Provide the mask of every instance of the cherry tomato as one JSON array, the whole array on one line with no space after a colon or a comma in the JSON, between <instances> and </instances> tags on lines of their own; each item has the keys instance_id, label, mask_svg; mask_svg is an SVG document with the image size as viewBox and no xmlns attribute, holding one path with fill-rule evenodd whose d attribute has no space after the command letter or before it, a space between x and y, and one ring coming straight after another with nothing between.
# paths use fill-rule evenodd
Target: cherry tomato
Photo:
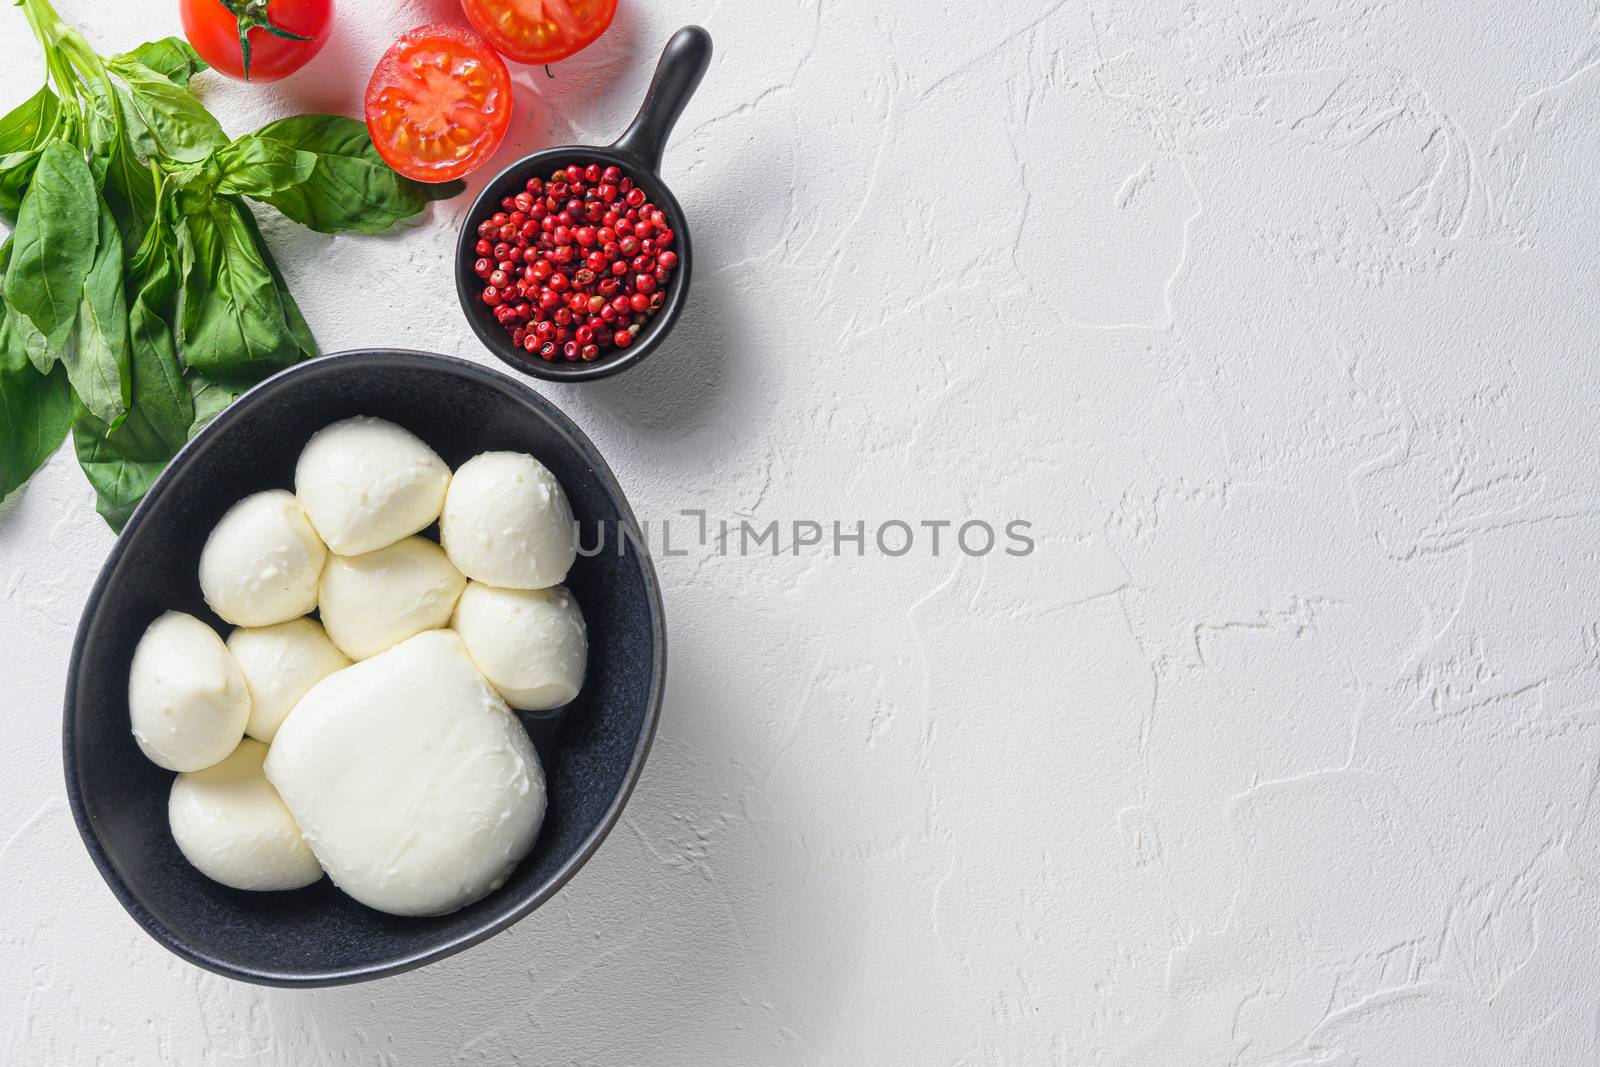
<instances>
[{"instance_id":1,"label":"cherry tomato","mask_svg":"<svg viewBox=\"0 0 1600 1067\"><path fill-rule=\"evenodd\" d=\"M180 15L188 41L210 66L231 77L261 82L278 80L299 69L319 52L326 41L333 19L333 0L186 0L180 0Z\"/></svg>"},{"instance_id":2,"label":"cherry tomato","mask_svg":"<svg viewBox=\"0 0 1600 1067\"><path fill-rule=\"evenodd\" d=\"M365 95L365 117L375 147L384 160L405 176L424 182L445 182L472 172L489 159L503 140L511 119L512 89L507 66L485 41L467 28L435 23L408 31L380 58Z\"/></svg>"},{"instance_id":3,"label":"cherry tomato","mask_svg":"<svg viewBox=\"0 0 1600 1067\"><path fill-rule=\"evenodd\" d=\"M615 15L617 0L462 0L463 9L472 25L503 55L518 62L534 64L550 63L568 57L594 42L610 25Z\"/></svg>"}]
</instances>

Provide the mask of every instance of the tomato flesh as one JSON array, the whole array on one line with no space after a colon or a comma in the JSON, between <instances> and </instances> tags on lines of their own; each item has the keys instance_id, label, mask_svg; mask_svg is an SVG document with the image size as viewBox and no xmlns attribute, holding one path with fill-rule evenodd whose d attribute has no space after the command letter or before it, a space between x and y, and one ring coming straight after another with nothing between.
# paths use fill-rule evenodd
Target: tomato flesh
<instances>
[{"instance_id":1,"label":"tomato flesh","mask_svg":"<svg viewBox=\"0 0 1600 1067\"><path fill-rule=\"evenodd\" d=\"M379 61L367 88L364 113L376 151L393 168L408 177L425 182L442 182L459 178L477 169L496 152L509 126L512 106L512 84L505 64L481 37L464 28L443 24L415 28L402 36Z\"/></svg>"},{"instance_id":2,"label":"tomato flesh","mask_svg":"<svg viewBox=\"0 0 1600 1067\"><path fill-rule=\"evenodd\" d=\"M571 56L596 40L610 25L615 15L618 0L462 0L463 10L474 27L503 55L518 62L534 64L553 62Z\"/></svg>"},{"instance_id":3,"label":"tomato flesh","mask_svg":"<svg viewBox=\"0 0 1600 1067\"><path fill-rule=\"evenodd\" d=\"M271 24L310 40L285 39L260 28L249 30L251 50L249 77L251 81L264 82L281 79L308 63L325 44L333 23L333 0L269 0L266 15ZM180 17L190 44L212 68L230 77L243 80L246 73L240 46L238 18L219 0L180 0Z\"/></svg>"}]
</instances>

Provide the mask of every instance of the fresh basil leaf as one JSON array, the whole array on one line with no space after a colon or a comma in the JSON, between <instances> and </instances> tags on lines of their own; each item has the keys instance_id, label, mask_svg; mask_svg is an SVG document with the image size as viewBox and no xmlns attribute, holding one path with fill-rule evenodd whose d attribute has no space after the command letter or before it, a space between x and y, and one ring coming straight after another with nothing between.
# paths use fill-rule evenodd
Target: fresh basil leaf
<instances>
[{"instance_id":1,"label":"fresh basil leaf","mask_svg":"<svg viewBox=\"0 0 1600 1067\"><path fill-rule=\"evenodd\" d=\"M216 197L217 187L221 180L221 169L217 161L218 157L214 154L201 162L168 171L163 182L163 195L170 198L174 216L179 218L208 214Z\"/></svg>"},{"instance_id":2,"label":"fresh basil leaf","mask_svg":"<svg viewBox=\"0 0 1600 1067\"><path fill-rule=\"evenodd\" d=\"M20 212L14 236L15 250L2 287L7 304L27 316L55 349L63 349L73 326L86 277L95 261L100 203L93 176L77 149L64 140L51 140L45 147Z\"/></svg>"},{"instance_id":3,"label":"fresh basil leaf","mask_svg":"<svg viewBox=\"0 0 1600 1067\"><path fill-rule=\"evenodd\" d=\"M23 346L18 339L12 336L8 327L13 313L0 294L0 370L13 370L18 369L32 362ZM8 237L0 246L0 287L3 287L3 274L8 269L13 250L13 241ZM41 372L49 371L47 366Z\"/></svg>"},{"instance_id":4,"label":"fresh basil leaf","mask_svg":"<svg viewBox=\"0 0 1600 1067\"><path fill-rule=\"evenodd\" d=\"M46 85L33 96L0 119L0 217L9 225L15 226L25 188L32 177L42 151L42 145L52 134L59 106L56 96Z\"/></svg>"},{"instance_id":5,"label":"fresh basil leaf","mask_svg":"<svg viewBox=\"0 0 1600 1067\"><path fill-rule=\"evenodd\" d=\"M320 349L271 252L252 213L241 205L239 215L245 223L252 236L259 254L272 276L284 309L286 322L303 358L315 358L321 354Z\"/></svg>"},{"instance_id":6,"label":"fresh basil leaf","mask_svg":"<svg viewBox=\"0 0 1600 1067\"><path fill-rule=\"evenodd\" d=\"M18 222L21 204L28 186L35 172L42 152L42 148L33 148L0 156L0 219L14 228Z\"/></svg>"},{"instance_id":7,"label":"fresh basil leaf","mask_svg":"<svg viewBox=\"0 0 1600 1067\"><path fill-rule=\"evenodd\" d=\"M81 467L97 492L97 509L117 531L168 461L187 440L194 417L193 399L178 361L171 324L176 318L179 286L176 244L165 224L154 225L128 267L128 289L135 294L130 310L132 404L125 418L114 429L79 404L72 431Z\"/></svg>"},{"instance_id":8,"label":"fresh basil leaf","mask_svg":"<svg viewBox=\"0 0 1600 1067\"><path fill-rule=\"evenodd\" d=\"M299 360L299 346L285 319L285 311L274 279L258 251L249 225L239 215L248 210L236 201L218 198L203 211L185 216L179 233L184 251L184 294L182 316L182 347L185 364L209 377L252 381Z\"/></svg>"},{"instance_id":9,"label":"fresh basil leaf","mask_svg":"<svg viewBox=\"0 0 1600 1067\"><path fill-rule=\"evenodd\" d=\"M116 86L93 79L84 85L84 97L89 105L84 114L87 126L87 146L90 166L95 173L97 184L102 180L106 162L125 124L120 112L129 109L120 101ZM84 148L83 137L75 132L71 139Z\"/></svg>"},{"instance_id":10,"label":"fresh basil leaf","mask_svg":"<svg viewBox=\"0 0 1600 1067\"><path fill-rule=\"evenodd\" d=\"M117 222L125 254L132 254L152 225L158 207L158 189L154 174L138 160L128 139L124 137L113 144L102 182L102 193Z\"/></svg>"},{"instance_id":11,"label":"fresh basil leaf","mask_svg":"<svg viewBox=\"0 0 1600 1067\"><path fill-rule=\"evenodd\" d=\"M135 103L133 91L120 82L113 82L113 96L121 112L124 133L135 150L135 155L155 159L156 140ZM104 111L106 107L100 102L102 94L100 90L92 90L96 110Z\"/></svg>"},{"instance_id":12,"label":"fresh basil leaf","mask_svg":"<svg viewBox=\"0 0 1600 1067\"><path fill-rule=\"evenodd\" d=\"M0 362L5 366L18 366L25 362L32 365L39 373L47 373L60 361L62 353L51 345L27 317L8 305L0 322Z\"/></svg>"},{"instance_id":13,"label":"fresh basil leaf","mask_svg":"<svg viewBox=\"0 0 1600 1067\"><path fill-rule=\"evenodd\" d=\"M34 171L46 140L54 129L59 103L47 84L0 118L0 218L4 218L7 226L16 226L16 214L22 207L22 193L34 176Z\"/></svg>"},{"instance_id":14,"label":"fresh basil leaf","mask_svg":"<svg viewBox=\"0 0 1600 1067\"><path fill-rule=\"evenodd\" d=\"M0 321L0 349L7 354L0 362L10 362L12 353L18 353L40 373L47 373L60 361L62 353L51 345L27 317L13 308L7 307L4 316Z\"/></svg>"},{"instance_id":15,"label":"fresh basil leaf","mask_svg":"<svg viewBox=\"0 0 1600 1067\"><path fill-rule=\"evenodd\" d=\"M133 409L127 424L140 420L174 453L187 438L194 416L193 404L178 355L176 341L180 276L176 243L165 224L152 225L128 269L128 290L133 296L129 308Z\"/></svg>"},{"instance_id":16,"label":"fresh basil leaf","mask_svg":"<svg viewBox=\"0 0 1600 1067\"><path fill-rule=\"evenodd\" d=\"M72 425L75 447L80 465L99 496L97 508L117 530L155 479L185 440L170 441L149 419L138 405L116 429L110 429L78 403Z\"/></svg>"},{"instance_id":17,"label":"fresh basil leaf","mask_svg":"<svg viewBox=\"0 0 1600 1067\"><path fill-rule=\"evenodd\" d=\"M128 410L132 400L127 307L124 293L122 248L115 221L108 208L101 203L98 218L98 245L93 266L85 279L78 309L74 343L65 350L64 360L68 376L81 402L95 417L115 427Z\"/></svg>"},{"instance_id":18,"label":"fresh basil leaf","mask_svg":"<svg viewBox=\"0 0 1600 1067\"><path fill-rule=\"evenodd\" d=\"M313 153L297 150L281 142L255 135L246 135L216 153L215 160L221 170L216 192L227 195L244 195L263 200L301 184L309 179L319 159Z\"/></svg>"},{"instance_id":19,"label":"fresh basil leaf","mask_svg":"<svg viewBox=\"0 0 1600 1067\"><path fill-rule=\"evenodd\" d=\"M22 338L14 332L12 325L14 313L8 306L0 316L0 373L19 370L25 367L32 367L37 372L48 372L48 367L42 369L35 364Z\"/></svg>"},{"instance_id":20,"label":"fresh basil leaf","mask_svg":"<svg viewBox=\"0 0 1600 1067\"><path fill-rule=\"evenodd\" d=\"M107 449L106 455L114 455L121 459L141 463L164 464L175 454L182 441L174 444L158 431L139 408L134 408L114 430L95 417L80 403L75 406L74 434L100 441Z\"/></svg>"},{"instance_id":21,"label":"fresh basil leaf","mask_svg":"<svg viewBox=\"0 0 1600 1067\"><path fill-rule=\"evenodd\" d=\"M191 372L187 378L193 409L193 420L186 435L191 439L242 394L242 390L217 383Z\"/></svg>"},{"instance_id":22,"label":"fresh basil leaf","mask_svg":"<svg viewBox=\"0 0 1600 1067\"><path fill-rule=\"evenodd\" d=\"M52 136L59 107L57 96L46 86L0 119L0 217L9 225L15 225L26 185L31 179L41 154L43 143Z\"/></svg>"},{"instance_id":23,"label":"fresh basil leaf","mask_svg":"<svg viewBox=\"0 0 1600 1067\"><path fill-rule=\"evenodd\" d=\"M59 360L59 354L38 331L27 317L11 307L0 296L0 369L14 370L30 364L41 374L48 374ZM0 246L0 278L9 266L13 250L13 241L8 237Z\"/></svg>"},{"instance_id":24,"label":"fresh basil leaf","mask_svg":"<svg viewBox=\"0 0 1600 1067\"><path fill-rule=\"evenodd\" d=\"M218 122L193 95L144 64L125 57L118 57L108 64L128 88L126 102L136 122L129 122L129 134L140 154L146 157L196 163L228 143L228 137Z\"/></svg>"},{"instance_id":25,"label":"fresh basil leaf","mask_svg":"<svg viewBox=\"0 0 1600 1067\"><path fill-rule=\"evenodd\" d=\"M72 419L71 390L63 370L59 367L43 375L32 366L0 368L0 497L4 497L26 482L62 442Z\"/></svg>"},{"instance_id":26,"label":"fresh basil leaf","mask_svg":"<svg viewBox=\"0 0 1600 1067\"><path fill-rule=\"evenodd\" d=\"M7 372L19 370L25 367L32 367L36 372L43 373L48 372L49 367L42 370L35 365L23 341L13 333L11 325L13 312L8 307L0 317L0 372Z\"/></svg>"},{"instance_id":27,"label":"fresh basil leaf","mask_svg":"<svg viewBox=\"0 0 1600 1067\"><path fill-rule=\"evenodd\" d=\"M305 115L275 121L254 134L315 155L317 164L309 178L294 187L259 197L290 218L318 232L381 232L423 210L430 201L457 196L465 187L461 181L435 184L415 182L398 174L380 158L363 123L343 116Z\"/></svg>"},{"instance_id":28,"label":"fresh basil leaf","mask_svg":"<svg viewBox=\"0 0 1600 1067\"><path fill-rule=\"evenodd\" d=\"M89 104L88 125L91 154L90 165L103 194L117 221L125 252L131 254L141 240L154 214L157 191L155 177L148 166L139 159L135 149L136 140L148 132L125 86L94 81L86 82Z\"/></svg>"},{"instance_id":29,"label":"fresh basil leaf","mask_svg":"<svg viewBox=\"0 0 1600 1067\"><path fill-rule=\"evenodd\" d=\"M176 37L168 37L160 40L145 43L129 52L113 57L112 63L132 61L142 64L178 86L187 88L193 76L210 68L186 40Z\"/></svg>"},{"instance_id":30,"label":"fresh basil leaf","mask_svg":"<svg viewBox=\"0 0 1600 1067\"><path fill-rule=\"evenodd\" d=\"M39 146L51 131L59 108L58 98L49 87L45 86L27 100L0 118L0 155L24 151Z\"/></svg>"},{"instance_id":31,"label":"fresh basil leaf","mask_svg":"<svg viewBox=\"0 0 1600 1067\"><path fill-rule=\"evenodd\" d=\"M104 425L80 410L80 416L72 425L75 450L81 468L97 495L96 509L119 534L139 502L165 467L171 455L156 459L141 459L125 453L105 431Z\"/></svg>"}]
</instances>

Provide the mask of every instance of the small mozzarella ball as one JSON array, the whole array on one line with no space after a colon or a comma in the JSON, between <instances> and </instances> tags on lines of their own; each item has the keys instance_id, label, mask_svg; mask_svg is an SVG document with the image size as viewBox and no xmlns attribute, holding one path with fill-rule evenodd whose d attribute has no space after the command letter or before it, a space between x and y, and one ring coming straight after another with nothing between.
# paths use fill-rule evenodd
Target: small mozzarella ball
<instances>
[{"instance_id":1,"label":"small mozzarella ball","mask_svg":"<svg viewBox=\"0 0 1600 1067\"><path fill-rule=\"evenodd\" d=\"M331 424L314 435L300 454L295 473L295 490L322 539L335 554L355 555L382 548L425 528L439 517L450 478L449 468L432 449L408 431L381 418L355 417Z\"/></svg>"},{"instance_id":2,"label":"small mozzarella ball","mask_svg":"<svg viewBox=\"0 0 1600 1067\"><path fill-rule=\"evenodd\" d=\"M207 604L223 619L237 626L268 626L303 615L315 608L318 580L328 553L296 497L285 490L271 490L250 495L232 506L209 535L200 558L200 585Z\"/></svg>"},{"instance_id":3,"label":"small mozzarella ball","mask_svg":"<svg viewBox=\"0 0 1600 1067\"><path fill-rule=\"evenodd\" d=\"M324 677L348 666L351 662L328 637L322 626L310 618L300 618L269 627L236 629L225 642L243 671L251 697L251 709L244 733L269 744L282 722L301 698Z\"/></svg>"},{"instance_id":4,"label":"small mozzarella ball","mask_svg":"<svg viewBox=\"0 0 1600 1067\"><path fill-rule=\"evenodd\" d=\"M576 556L576 534L571 506L562 487L548 468L529 455L509 452L491 452L478 455L462 465L453 478L441 520L441 541L452 561L469 578L502 588L534 589L556 585L564 579Z\"/></svg>"},{"instance_id":5,"label":"small mozzarella ball","mask_svg":"<svg viewBox=\"0 0 1600 1067\"><path fill-rule=\"evenodd\" d=\"M225 759L239 743L250 711L250 695L242 670L219 636L206 624L185 613L169 611L150 624L136 647L131 666L128 697L133 736L146 756L159 766L179 772L199 770Z\"/></svg>"},{"instance_id":6,"label":"small mozzarella ball","mask_svg":"<svg viewBox=\"0 0 1600 1067\"><path fill-rule=\"evenodd\" d=\"M544 710L562 706L576 697L583 683L587 659L586 626L574 597L562 586L536 590L503 589L471 581L460 598L452 624L479 669L512 707L528 710Z\"/></svg>"},{"instance_id":7,"label":"small mozzarella ball","mask_svg":"<svg viewBox=\"0 0 1600 1067\"><path fill-rule=\"evenodd\" d=\"M296 889L317 882L323 874L319 863L303 839L297 824L262 770L269 746L247 738L227 758L208 768L178 775L169 794L168 814L172 834L185 858L210 879L235 889L263 891Z\"/></svg>"},{"instance_id":8,"label":"small mozzarella ball","mask_svg":"<svg viewBox=\"0 0 1600 1067\"><path fill-rule=\"evenodd\" d=\"M452 912L498 888L532 847L546 810L546 785L538 756L523 726L474 666L455 632L439 630L419 635L386 652L330 676L311 691L282 726L264 768L323 866L337 886L367 906L396 915L434 915Z\"/></svg>"},{"instance_id":9,"label":"small mozzarella ball","mask_svg":"<svg viewBox=\"0 0 1600 1067\"><path fill-rule=\"evenodd\" d=\"M365 659L422 632L446 626L466 581L437 544L415 535L382 549L356 556L332 556L325 567L320 588L321 617L328 636L346 655L356 660Z\"/></svg>"}]
</instances>

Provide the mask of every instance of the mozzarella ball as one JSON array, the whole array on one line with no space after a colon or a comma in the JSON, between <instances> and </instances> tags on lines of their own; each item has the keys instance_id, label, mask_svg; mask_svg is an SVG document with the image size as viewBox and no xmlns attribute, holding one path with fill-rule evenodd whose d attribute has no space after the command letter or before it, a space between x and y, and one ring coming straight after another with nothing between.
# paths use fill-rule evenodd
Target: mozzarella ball
<instances>
[{"instance_id":1,"label":"mozzarella ball","mask_svg":"<svg viewBox=\"0 0 1600 1067\"><path fill-rule=\"evenodd\" d=\"M350 659L366 659L426 630L446 626L466 581L437 544L415 535L384 548L357 556L332 556L325 567L320 588L320 613L328 636Z\"/></svg>"},{"instance_id":2,"label":"mozzarella ball","mask_svg":"<svg viewBox=\"0 0 1600 1067\"><path fill-rule=\"evenodd\" d=\"M293 494L283 490L271 490L250 495L232 506L209 535L200 558L200 585L207 604L222 618L237 626L267 626L306 614L316 606L318 580L328 552Z\"/></svg>"},{"instance_id":3,"label":"mozzarella ball","mask_svg":"<svg viewBox=\"0 0 1600 1067\"><path fill-rule=\"evenodd\" d=\"M323 872L289 812L262 771L269 746L247 738L227 758L208 768L178 775L169 794L168 815L173 836L186 859L208 877L231 888L263 891L296 889L319 881Z\"/></svg>"},{"instance_id":4,"label":"mozzarella ball","mask_svg":"<svg viewBox=\"0 0 1600 1067\"><path fill-rule=\"evenodd\" d=\"M365 905L395 915L435 915L451 912L497 889L532 846L546 811L545 781L537 754L520 722L476 669L455 632L429 631L321 681L281 726L264 768L324 869L339 887Z\"/></svg>"},{"instance_id":5,"label":"mozzarella ball","mask_svg":"<svg viewBox=\"0 0 1600 1067\"><path fill-rule=\"evenodd\" d=\"M556 585L564 579L576 556L576 534L571 506L561 485L545 466L527 454L490 451L476 456L461 466L452 480L441 520L441 542L456 567L471 579L502 588L534 589Z\"/></svg>"},{"instance_id":6,"label":"mozzarella ball","mask_svg":"<svg viewBox=\"0 0 1600 1067\"><path fill-rule=\"evenodd\" d=\"M160 767L180 772L199 770L223 760L239 744L250 710L249 690L241 669L219 636L206 624L187 614L169 610L148 627L136 647L131 666L128 698L133 735L144 754Z\"/></svg>"},{"instance_id":7,"label":"mozzarella ball","mask_svg":"<svg viewBox=\"0 0 1600 1067\"><path fill-rule=\"evenodd\" d=\"M263 742L271 743L279 726L302 696L326 676L349 665L351 661L330 640L321 625L309 618L299 618L270 627L235 629L226 642L244 674L250 692L251 706L244 733Z\"/></svg>"},{"instance_id":8,"label":"mozzarella ball","mask_svg":"<svg viewBox=\"0 0 1600 1067\"><path fill-rule=\"evenodd\" d=\"M335 554L354 555L382 548L425 528L439 517L450 476L449 468L427 445L405 429L381 419L359 416L331 424L314 435L300 454L295 473L295 490L322 539Z\"/></svg>"},{"instance_id":9,"label":"mozzarella ball","mask_svg":"<svg viewBox=\"0 0 1600 1067\"><path fill-rule=\"evenodd\" d=\"M544 710L562 706L576 697L583 683L587 659L586 626L574 597L562 586L536 590L503 589L471 581L460 597L452 623L478 668L511 706L528 710Z\"/></svg>"}]
</instances>

